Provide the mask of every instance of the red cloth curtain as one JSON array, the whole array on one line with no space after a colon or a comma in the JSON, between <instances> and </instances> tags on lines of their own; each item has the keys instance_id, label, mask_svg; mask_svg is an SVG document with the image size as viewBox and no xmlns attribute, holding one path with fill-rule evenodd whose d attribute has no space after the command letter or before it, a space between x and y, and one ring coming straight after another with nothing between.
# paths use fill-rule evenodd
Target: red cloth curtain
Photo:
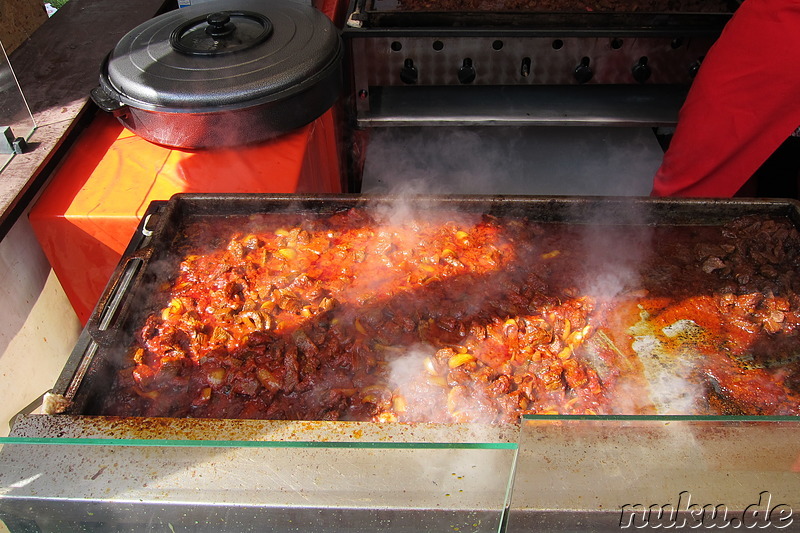
<instances>
[{"instance_id":1,"label":"red cloth curtain","mask_svg":"<svg viewBox=\"0 0 800 533\"><path fill-rule=\"evenodd\" d=\"M654 180L653 196L729 197L734 195L779 146L800 126L800 0L746 0L733 16L703 62L680 113L674 137Z\"/></svg>"}]
</instances>

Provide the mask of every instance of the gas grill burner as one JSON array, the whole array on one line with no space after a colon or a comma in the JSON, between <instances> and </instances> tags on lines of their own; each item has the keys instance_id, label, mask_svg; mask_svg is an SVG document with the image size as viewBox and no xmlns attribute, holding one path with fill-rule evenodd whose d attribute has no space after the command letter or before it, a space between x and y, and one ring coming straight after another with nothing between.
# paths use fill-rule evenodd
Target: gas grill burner
<instances>
[{"instance_id":1,"label":"gas grill burner","mask_svg":"<svg viewBox=\"0 0 800 533\"><path fill-rule=\"evenodd\" d=\"M355 0L350 7L345 31L353 66L353 97L357 124L361 127L403 125L551 125L555 124L660 126L674 124L680 106L702 60L739 3L722 0L604 0L596 3L583 0L497 0L484 2L473 0Z\"/></svg>"}]
</instances>

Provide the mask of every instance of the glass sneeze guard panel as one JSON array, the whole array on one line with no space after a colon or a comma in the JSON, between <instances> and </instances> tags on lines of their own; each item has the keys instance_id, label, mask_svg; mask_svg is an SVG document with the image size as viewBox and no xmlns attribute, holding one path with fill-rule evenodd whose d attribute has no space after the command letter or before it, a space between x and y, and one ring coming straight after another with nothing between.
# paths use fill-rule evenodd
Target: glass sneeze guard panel
<instances>
[{"instance_id":1,"label":"glass sneeze guard panel","mask_svg":"<svg viewBox=\"0 0 800 533\"><path fill-rule=\"evenodd\" d=\"M616 531L634 529L776 528L793 532L800 524L800 419L799 417L600 416L529 416L522 421L519 453L509 512L508 531Z\"/></svg>"},{"instance_id":2,"label":"glass sneeze guard panel","mask_svg":"<svg viewBox=\"0 0 800 533\"><path fill-rule=\"evenodd\" d=\"M132 531L146 523L153 531L451 531L456 532L617 531L621 529L774 528L788 532L799 523L800 496L800 417L594 416L529 416L516 426L276 421L162 419L119 419L99 417L25 415L18 420L11 436L0 440L0 517L13 531L34 525L41 531L82 531L91 526L104 531Z\"/></svg>"},{"instance_id":3,"label":"glass sneeze guard panel","mask_svg":"<svg viewBox=\"0 0 800 533\"><path fill-rule=\"evenodd\" d=\"M4 47L0 41L0 50L3 54L0 58L0 172L4 169L10 160L23 149L20 145L29 139L36 127L35 122L10 63Z\"/></svg>"},{"instance_id":4,"label":"glass sneeze guard panel","mask_svg":"<svg viewBox=\"0 0 800 533\"><path fill-rule=\"evenodd\" d=\"M108 419L93 417L29 415L18 418L11 436L0 440L0 518L10 526L36 527L41 531L62 531L93 527L114 531L124 527L156 526L155 531L417 531L423 526L435 531L494 532L501 530L517 445L517 427L381 424L336 422L158 419Z\"/></svg>"}]
</instances>

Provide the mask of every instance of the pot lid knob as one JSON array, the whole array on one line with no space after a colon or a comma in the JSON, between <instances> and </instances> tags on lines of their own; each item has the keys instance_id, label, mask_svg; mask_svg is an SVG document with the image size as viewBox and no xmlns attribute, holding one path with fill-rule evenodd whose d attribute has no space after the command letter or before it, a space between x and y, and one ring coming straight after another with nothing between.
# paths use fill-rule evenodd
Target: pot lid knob
<instances>
[{"instance_id":1,"label":"pot lid knob","mask_svg":"<svg viewBox=\"0 0 800 533\"><path fill-rule=\"evenodd\" d=\"M199 56L219 55L247 50L259 45L268 39L273 30L272 24L268 18L262 14L248 11L216 11L192 19L178 26L170 35L170 44L174 50L183 54Z\"/></svg>"},{"instance_id":2,"label":"pot lid knob","mask_svg":"<svg viewBox=\"0 0 800 533\"><path fill-rule=\"evenodd\" d=\"M236 28L234 24L230 24L230 15L224 12L218 12L208 15L206 21L208 22L208 26L205 31L210 36L215 39L220 39L231 35Z\"/></svg>"}]
</instances>

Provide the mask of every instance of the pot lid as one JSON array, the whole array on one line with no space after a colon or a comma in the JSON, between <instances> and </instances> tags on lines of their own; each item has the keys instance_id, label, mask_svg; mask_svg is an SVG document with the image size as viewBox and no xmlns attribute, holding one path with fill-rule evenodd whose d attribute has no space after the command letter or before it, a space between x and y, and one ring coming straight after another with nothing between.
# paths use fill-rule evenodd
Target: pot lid
<instances>
[{"instance_id":1,"label":"pot lid","mask_svg":"<svg viewBox=\"0 0 800 533\"><path fill-rule=\"evenodd\" d=\"M279 99L306 89L336 67L341 59L341 41L337 30L326 16L311 6L292 0L213 0L201 4L168 12L143 23L122 38L109 56L101 74L101 83L124 103L140 108L172 111L209 112L246 107Z\"/></svg>"}]
</instances>

